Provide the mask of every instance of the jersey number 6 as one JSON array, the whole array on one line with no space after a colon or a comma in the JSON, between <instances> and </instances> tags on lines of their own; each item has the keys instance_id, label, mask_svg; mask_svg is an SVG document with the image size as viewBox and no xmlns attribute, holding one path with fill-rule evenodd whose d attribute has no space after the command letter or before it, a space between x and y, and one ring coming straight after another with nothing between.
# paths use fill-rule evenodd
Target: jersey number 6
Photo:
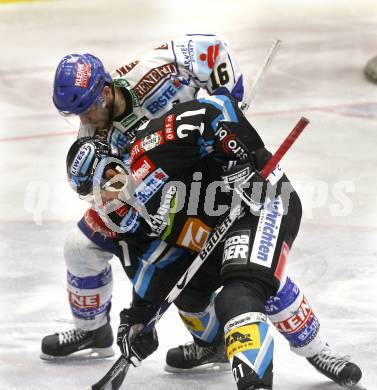
<instances>
[{"instance_id":1,"label":"jersey number 6","mask_svg":"<svg viewBox=\"0 0 377 390\"><path fill-rule=\"evenodd\" d=\"M217 66L216 71L214 70L211 74L210 78L211 78L213 90L215 90L221 86L226 84L228 83L230 78L228 72L226 68L227 67L226 63L222 63Z\"/></svg>"}]
</instances>

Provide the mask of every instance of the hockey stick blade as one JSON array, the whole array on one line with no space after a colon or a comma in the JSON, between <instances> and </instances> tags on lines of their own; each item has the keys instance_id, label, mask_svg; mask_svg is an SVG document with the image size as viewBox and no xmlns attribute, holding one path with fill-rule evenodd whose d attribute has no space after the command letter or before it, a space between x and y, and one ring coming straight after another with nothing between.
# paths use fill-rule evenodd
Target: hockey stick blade
<instances>
[{"instance_id":1,"label":"hockey stick blade","mask_svg":"<svg viewBox=\"0 0 377 390\"><path fill-rule=\"evenodd\" d=\"M237 205L231 209L227 217L221 223L215 231L210 237L203 248L193 261L187 271L182 276L143 329L142 332L147 333L153 328L171 304L178 296L213 250L229 229L237 218L241 211L241 206ZM116 390L120 389L129 368L130 364L124 356L120 356L116 362L105 375L105 376L89 388L91 390ZM277 165L300 135L309 122L306 118L302 117L260 173L265 179L275 169Z\"/></svg>"},{"instance_id":2,"label":"hockey stick blade","mask_svg":"<svg viewBox=\"0 0 377 390\"><path fill-rule=\"evenodd\" d=\"M130 363L122 356L120 356L104 377L94 384L88 388L83 390L118 390L121 386L124 380L130 366Z\"/></svg>"}]
</instances>

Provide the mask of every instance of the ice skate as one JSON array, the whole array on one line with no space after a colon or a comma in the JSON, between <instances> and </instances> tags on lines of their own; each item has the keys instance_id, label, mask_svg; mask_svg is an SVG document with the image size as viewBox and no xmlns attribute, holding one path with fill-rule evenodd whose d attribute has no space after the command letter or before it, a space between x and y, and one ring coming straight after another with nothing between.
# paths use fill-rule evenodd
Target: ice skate
<instances>
[{"instance_id":1,"label":"ice skate","mask_svg":"<svg viewBox=\"0 0 377 390\"><path fill-rule=\"evenodd\" d=\"M111 325L109 323L93 331L85 331L77 328L49 335L43 338L42 343L42 348L41 359L48 360L71 358L102 358L109 357L114 355L114 351L112 347L113 341L113 335Z\"/></svg>"},{"instance_id":2,"label":"ice skate","mask_svg":"<svg viewBox=\"0 0 377 390\"><path fill-rule=\"evenodd\" d=\"M320 353L307 359L316 369L339 385L345 387L351 387L358 383L361 379L362 373L359 367L355 364L351 362L349 357L337 353L327 344Z\"/></svg>"},{"instance_id":3,"label":"ice skate","mask_svg":"<svg viewBox=\"0 0 377 390\"><path fill-rule=\"evenodd\" d=\"M166 356L166 362L165 371L176 373L183 372L195 372L204 370L214 370L223 371L230 370L231 368L226 355L225 346L212 346L204 347L199 345L194 342L191 342L169 350Z\"/></svg>"}]
</instances>

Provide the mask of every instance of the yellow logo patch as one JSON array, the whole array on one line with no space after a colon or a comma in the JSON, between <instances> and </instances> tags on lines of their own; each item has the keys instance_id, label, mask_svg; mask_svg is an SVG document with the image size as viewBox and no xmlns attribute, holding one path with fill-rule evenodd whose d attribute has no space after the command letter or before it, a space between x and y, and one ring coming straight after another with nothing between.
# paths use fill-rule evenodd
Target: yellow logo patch
<instances>
[{"instance_id":1,"label":"yellow logo patch","mask_svg":"<svg viewBox=\"0 0 377 390\"><path fill-rule=\"evenodd\" d=\"M181 317L186 326L189 330L196 331L204 331L205 329L200 319L196 317L194 317L184 316L180 314Z\"/></svg>"},{"instance_id":2,"label":"yellow logo patch","mask_svg":"<svg viewBox=\"0 0 377 390\"><path fill-rule=\"evenodd\" d=\"M228 359L232 358L235 355L246 350L255 349L260 349L261 344L260 339L260 335L259 328L257 324L251 324L236 328L235 328L228 332L225 339L226 343L227 353Z\"/></svg>"}]
</instances>

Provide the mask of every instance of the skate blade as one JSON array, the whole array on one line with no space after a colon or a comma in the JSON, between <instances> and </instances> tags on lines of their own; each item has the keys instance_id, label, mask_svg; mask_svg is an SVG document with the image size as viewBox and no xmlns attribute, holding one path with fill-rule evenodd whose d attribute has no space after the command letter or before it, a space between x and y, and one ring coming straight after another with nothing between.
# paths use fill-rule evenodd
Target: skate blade
<instances>
[{"instance_id":1,"label":"skate blade","mask_svg":"<svg viewBox=\"0 0 377 390\"><path fill-rule=\"evenodd\" d=\"M165 365L164 370L170 373L180 374L182 373L186 374L190 373L194 374L206 372L221 371L229 371L231 370L231 366L229 362L225 362L221 363L220 362L216 362L214 363L210 363L204 364L200 366L188 369L183 369L174 367L167 365Z\"/></svg>"},{"instance_id":2,"label":"skate blade","mask_svg":"<svg viewBox=\"0 0 377 390\"><path fill-rule=\"evenodd\" d=\"M43 353L43 351L40 355L41 360L55 361L59 361L92 359L101 359L110 357L114 356L115 353L112 347L106 348L93 348L75 352L69 355L65 356L54 356Z\"/></svg>"}]
</instances>

